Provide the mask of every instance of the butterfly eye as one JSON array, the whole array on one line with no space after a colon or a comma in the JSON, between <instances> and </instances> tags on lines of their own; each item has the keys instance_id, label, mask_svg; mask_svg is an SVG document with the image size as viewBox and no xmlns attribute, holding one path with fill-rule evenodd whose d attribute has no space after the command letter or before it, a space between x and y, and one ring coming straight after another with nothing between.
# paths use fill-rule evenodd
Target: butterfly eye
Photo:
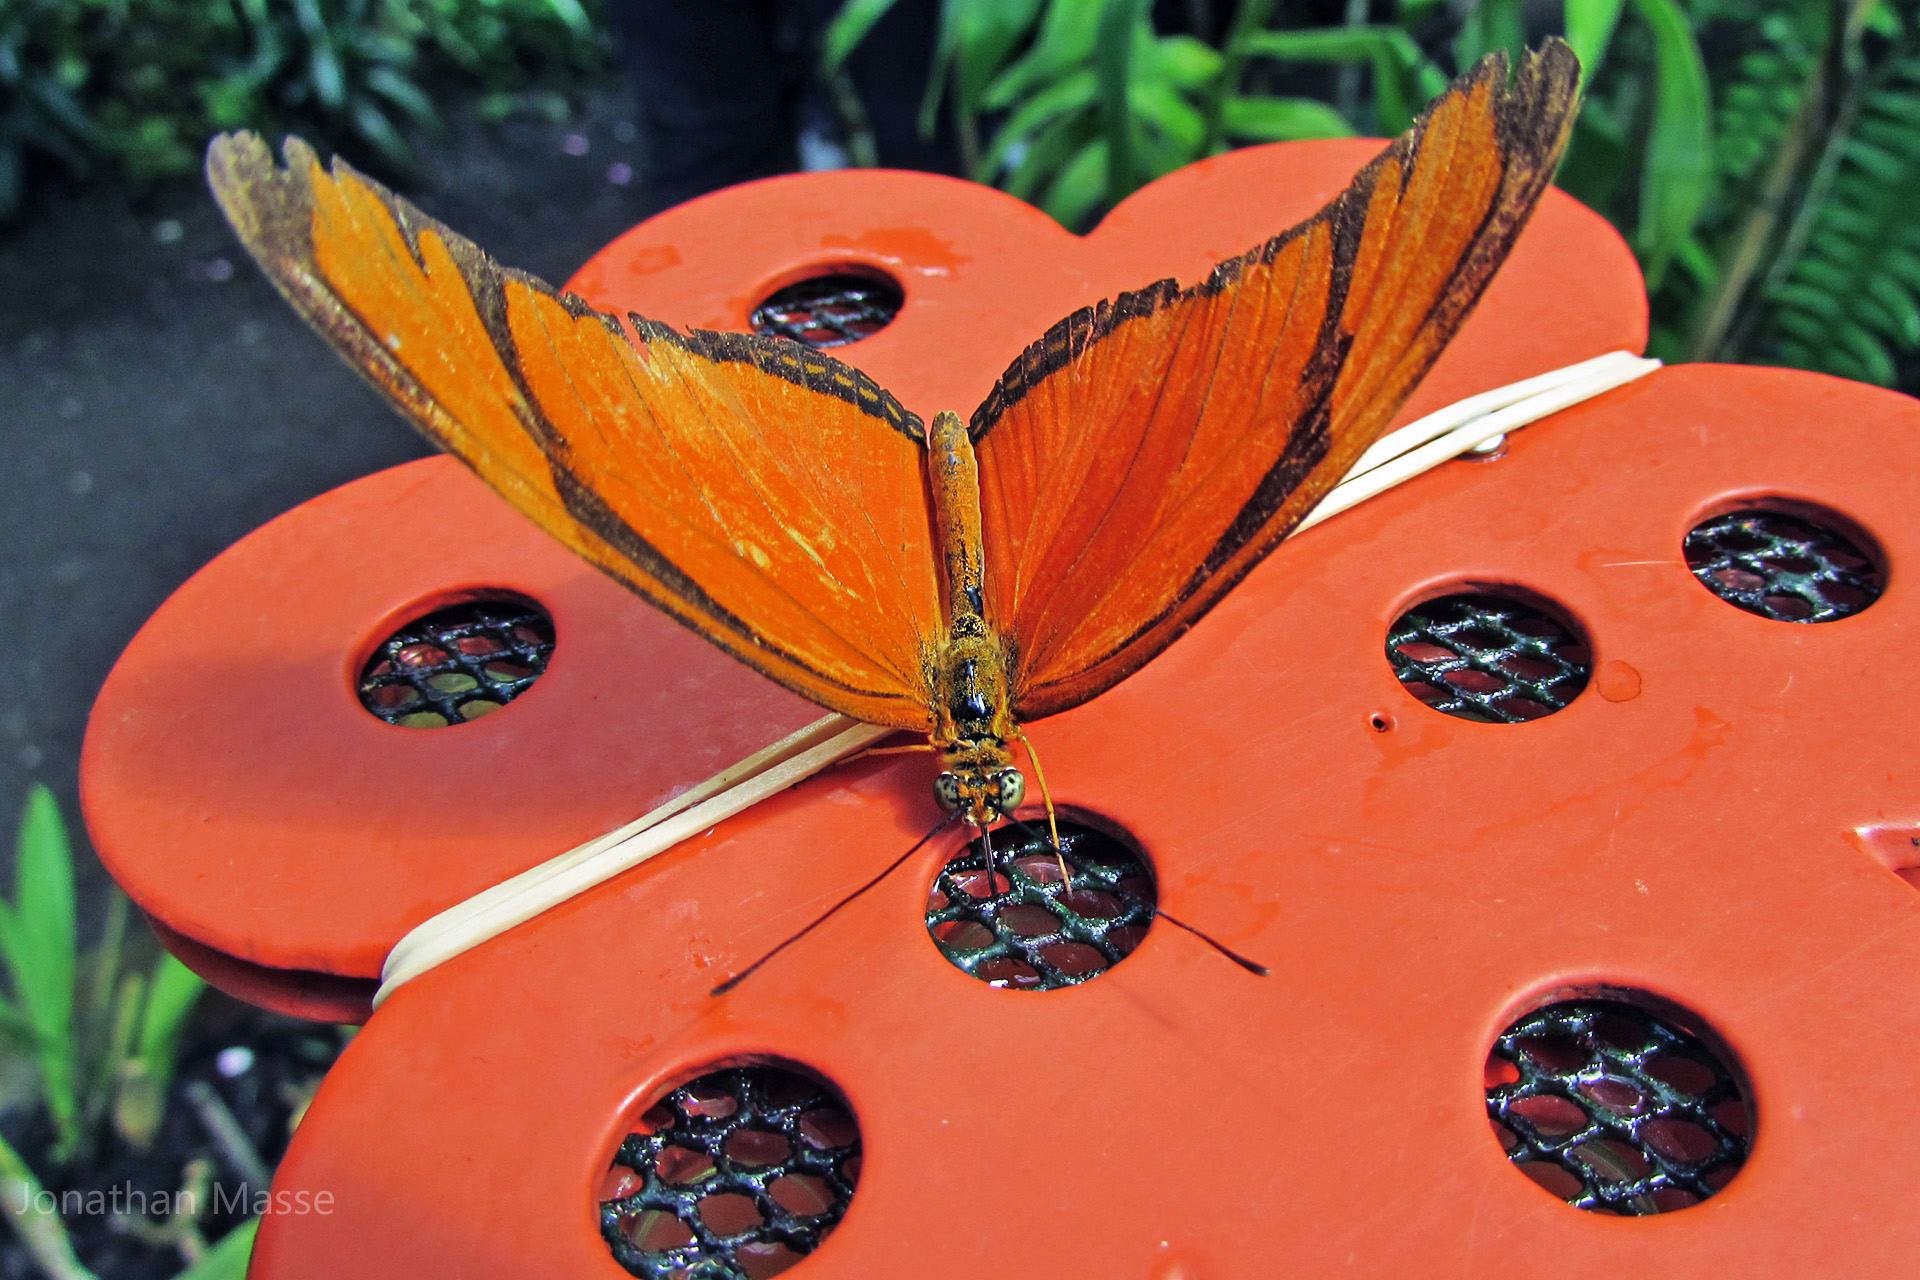
<instances>
[{"instance_id":1,"label":"butterfly eye","mask_svg":"<svg viewBox=\"0 0 1920 1280\"><path fill-rule=\"evenodd\" d=\"M1024 776L1016 769L1005 769L994 775L993 779L997 790L996 808L1003 814L1009 814L1018 807L1024 798Z\"/></svg>"},{"instance_id":2,"label":"butterfly eye","mask_svg":"<svg viewBox=\"0 0 1920 1280\"><path fill-rule=\"evenodd\" d=\"M963 803L961 785L959 777L951 772L941 772L934 780L934 791L937 803L945 812L953 812L961 808Z\"/></svg>"}]
</instances>

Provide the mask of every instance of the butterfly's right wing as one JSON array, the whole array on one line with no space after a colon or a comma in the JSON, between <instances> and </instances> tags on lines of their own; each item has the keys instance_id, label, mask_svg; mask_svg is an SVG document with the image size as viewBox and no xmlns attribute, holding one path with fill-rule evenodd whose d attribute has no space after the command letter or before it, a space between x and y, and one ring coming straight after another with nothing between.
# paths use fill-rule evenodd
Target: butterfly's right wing
<instances>
[{"instance_id":1,"label":"butterfly's right wing","mask_svg":"<svg viewBox=\"0 0 1920 1280\"><path fill-rule=\"evenodd\" d=\"M943 631L923 481L922 423L864 374L788 341L696 331L688 336L634 316L633 341L616 321L524 274L499 267L475 246L337 160L330 174L306 145L290 139L283 170L256 135L216 138L207 161L212 188L241 239L293 305L418 428L561 542L729 653L819 705L869 723L924 730L930 724L930 653Z\"/></svg>"},{"instance_id":2,"label":"butterfly's right wing","mask_svg":"<svg viewBox=\"0 0 1920 1280\"><path fill-rule=\"evenodd\" d=\"M1504 56L1490 57L1461 79L1323 211L1184 290L1168 280L1069 316L1015 360L970 424L980 462L988 618L1012 650L1013 712L1024 722L1073 707L1124 679L1193 625L1303 518L1386 426L1482 293L1549 181L1572 122L1579 68L1568 46L1556 41L1526 58L1510 86Z\"/></svg>"}]
</instances>

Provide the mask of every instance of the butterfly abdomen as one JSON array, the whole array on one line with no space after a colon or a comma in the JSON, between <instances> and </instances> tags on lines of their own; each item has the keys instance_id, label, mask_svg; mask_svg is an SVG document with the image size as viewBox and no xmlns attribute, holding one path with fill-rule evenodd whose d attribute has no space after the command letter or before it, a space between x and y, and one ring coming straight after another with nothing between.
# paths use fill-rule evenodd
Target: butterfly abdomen
<instances>
[{"instance_id":1,"label":"butterfly abdomen","mask_svg":"<svg viewBox=\"0 0 1920 1280\"><path fill-rule=\"evenodd\" d=\"M943 578L948 630L935 662L935 728L930 738L945 754L946 770L936 782L936 794L944 807L965 811L979 823L1017 807L1024 792L1023 778L1012 767L1006 742L1015 729L1009 702L1009 659L1003 643L985 616L984 567L977 461L965 425L955 413L938 413L927 432L929 486Z\"/></svg>"}]
</instances>

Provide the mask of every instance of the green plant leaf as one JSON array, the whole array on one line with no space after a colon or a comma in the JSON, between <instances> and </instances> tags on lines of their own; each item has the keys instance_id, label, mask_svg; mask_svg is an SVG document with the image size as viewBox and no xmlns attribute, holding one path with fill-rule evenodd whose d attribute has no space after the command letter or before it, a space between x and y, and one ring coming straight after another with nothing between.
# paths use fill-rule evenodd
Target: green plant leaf
<instances>
[{"instance_id":1,"label":"green plant leaf","mask_svg":"<svg viewBox=\"0 0 1920 1280\"><path fill-rule=\"evenodd\" d=\"M388 67L376 67L369 71L363 79L367 89L394 104L418 125L429 128L438 127L441 123L439 115L430 98L418 87L398 72Z\"/></svg>"},{"instance_id":2,"label":"green plant leaf","mask_svg":"<svg viewBox=\"0 0 1920 1280\"><path fill-rule=\"evenodd\" d=\"M582 39L592 39L594 34L593 19L579 0L544 0L546 7L566 28Z\"/></svg>"},{"instance_id":3,"label":"green plant leaf","mask_svg":"<svg viewBox=\"0 0 1920 1280\"><path fill-rule=\"evenodd\" d=\"M1863 367L1869 380L1879 385L1891 387L1897 379L1897 367L1885 344L1875 335L1859 323L1845 323L1838 326L1835 336L1847 351L1855 357Z\"/></svg>"},{"instance_id":4,"label":"green plant leaf","mask_svg":"<svg viewBox=\"0 0 1920 1280\"><path fill-rule=\"evenodd\" d=\"M1657 291L1673 252L1691 230L1707 198L1713 178L1713 138L1705 64L1688 19L1675 0L1634 0L1635 7L1652 34L1655 52L1655 101L1642 170L1637 239L1650 291Z\"/></svg>"},{"instance_id":5,"label":"green plant leaf","mask_svg":"<svg viewBox=\"0 0 1920 1280\"><path fill-rule=\"evenodd\" d=\"M1057 172L1041 203L1043 210L1069 229L1078 229L1092 210L1101 202L1108 188L1107 140L1103 137L1087 143Z\"/></svg>"},{"instance_id":6,"label":"green plant leaf","mask_svg":"<svg viewBox=\"0 0 1920 1280\"><path fill-rule=\"evenodd\" d=\"M162 952L150 977L147 996L135 1050L141 1057L166 1063L164 1074L170 1078L173 1062L184 1025L207 986L204 980L171 954Z\"/></svg>"},{"instance_id":7,"label":"green plant leaf","mask_svg":"<svg viewBox=\"0 0 1920 1280\"><path fill-rule=\"evenodd\" d=\"M384 112L371 102L364 99L357 99L350 105L348 113L356 133L371 146L389 164L402 171L411 170L414 164L414 151Z\"/></svg>"},{"instance_id":8,"label":"green plant leaf","mask_svg":"<svg viewBox=\"0 0 1920 1280\"><path fill-rule=\"evenodd\" d=\"M248 1267L260 1220L255 1217L235 1227L211 1247L198 1261L175 1275L174 1280L245 1280Z\"/></svg>"},{"instance_id":9,"label":"green plant leaf","mask_svg":"<svg viewBox=\"0 0 1920 1280\"><path fill-rule=\"evenodd\" d=\"M137 1150L147 1150L157 1132L163 1115L164 1099L147 1067L134 1049L147 991L146 977L138 973L121 974L106 1057L110 1068L109 1084L112 1126Z\"/></svg>"},{"instance_id":10,"label":"green plant leaf","mask_svg":"<svg viewBox=\"0 0 1920 1280\"><path fill-rule=\"evenodd\" d=\"M1238 39L1235 46L1249 54L1283 60L1349 66L1365 64L1372 66L1376 109L1382 134L1398 134L1410 126L1418 108L1446 89L1449 78L1433 63L1406 32L1397 27L1360 25L1331 28L1276 32L1251 32Z\"/></svg>"},{"instance_id":11,"label":"green plant leaf","mask_svg":"<svg viewBox=\"0 0 1920 1280\"><path fill-rule=\"evenodd\" d=\"M1866 297L1858 304L1877 322L1875 327L1909 349L1920 343L1920 309L1916 309L1914 300L1888 278L1876 276L1870 280Z\"/></svg>"},{"instance_id":12,"label":"green plant leaf","mask_svg":"<svg viewBox=\"0 0 1920 1280\"><path fill-rule=\"evenodd\" d=\"M1108 0L1049 0L1042 18L1040 30L1031 48L991 82L981 100L985 110L1005 110L1039 86L1092 64L1100 21Z\"/></svg>"},{"instance_id":13,"label":"green plant leaf","mask_svg":"<svg viewBox=\"0 0 1920 1280\"><path fill-rule=\"evenodd\" d=\"M57 1211L45 1207L42 1184L11 1144L0 1138L0 1195L12 1213L14 1229L41 1272L51 1280L95 1280L94 1275L81 1264L74 1252L70 1238Z\"/></svg>"},{"instance_id":14,"label":"green plant leaf","mask_svg":"<svg viewBox=\"0 0 1920 1280\"><path fill-rule=\"evenodd\" d=\"M1352 136L1356 133L1353 127L1332 107L1315 99L1241 96L1229 99L1224 108L1224 126L1229 135L1247 140L1264 142Z\"/></svg>"},{"instance_id":15,"label":"green plant leaf","mask_svg":"<svg viewBox=\"0 0 1920 1280\"><path fill-rule=\"evenodd\" d=\"M204 109L213 126L222 130L235 129L251 122L259 112L259 104L251 75L237 74L203 82L197 88Z\"/></svg>"},{"instance_id":16,"label":"green plant leaf","mask_svg":"<svg viewBox=\"0 0 1920 1280\"><path fill-rule=\"evenodd\" d=\"M300 27L308 42L308 77L314 93L321 106L330 111L338 111L347 103L346 77L333 44L332 35L316 0L294 0L295 13Z\"/></svg>"},{"instance_id":17,"label":"green plant leaf","mask_svg":"<svg viewBox=\"0 0 1920 1280\"><path fill-rule=\"evenodd\" d=\"M95 132L95 127L68 86L61 84L56 77L35 77L25 88L38 106L62 128L74 137L83 140L91 138Z\"/></svg>"},{"instance_id":18,"label":"green plant leaf","mask_svg":"<svg viewBox=\"0 0 1920 1280\"><path fill-rule=\"evenodd\" d=\"M57 801L46 787L37 784L29 794L16 845L15 901L0 934L18 1005L35 1030L44 1097L58 1133L56 1152L59 1159L70 1157L80 1140L74 1072L73 1003L78 958L71 844Z\"/></svg>"},{"instance_id":19,"label":"green plant leaf","mask_svg":"<svg viewBox=\"0 0 1920 1280\"><path fill-rule=\"evenodd\" d=\"M1885 251L1881 259L1881 265L1890 275L1913 289L1920 289L1920 255L1902 247L1895 247Z\"/></svg>"},{"instance_id":20,"label":"green plant leaf","mask_svg":"<svg viewBox=\"0 0 1920 1280\"><path fill-rule=\"evenodd\" d=\"M1690 274L1703 290L1711 290L1718 282L1720 265L1697 236L1689 235L1675 251L1674 261L1679 264Z\"/></svg>"},{"instance_id":21,"label":"green plant leaf","mask_svg":"<svg viewBox=\"0 0 1920 1280\"><path fill-rule=\"evenodd\" d=\"M1773 294L1777 301L1798 311L1822 321L1837 320L1843 313L1843 301L1829 290L1821 289L1795 280L1781 285Z\"/></svg>"},{"instance_id":22,"label":"green plant leaf","mask_svg":"<svg viewBox=\"0 0 1920 1280\"><path fill-rule=\"evenodd\" d=\"M1471 6L1454 44L1456 65L1464 70L1474 64L1487 53L1503 49L1516 56L1524 46L1524 0L1477 0Z\"/></svg>"},{"instance_id":23,"label":"green plant leaf","mask_svg":"<svg viewBox=\"0 0 1920 1280\"><path fill-rule=\"evenodd\" d=\"M823 75L830 77L840 72L846 59L867 36L882 17L893 8L897 0L848 0L829 22L821 35L821 66Z\"/></svg>"},{"instance_id":24,"label":"green plant leaf","mask_svg":"<svg viewBox=\"0 0 1920 1280\"><path fill-rule=\"evenodd\" d=\"M1063 78L1032 97L1012 113L997 133L982 162L983 173L990 176L1007 164L1014 148L1033 145L1029 136L1047 127L1060 117L1081 112L1094 103L1098 90L1097 79L1091 70L1083 70Z\"/></svg>"},{"instance_id":25,"label":"green plant leaf","mask_svg":"<svg viewBox=\"0 0 1920 1280\"><path fill-rule=\"evenodd\" d=\"M30 1054L36 1052L39 1044L39 1035L32 1022L9 1000L0 999L0 1046L13 1051Z\"/></svg>"},{"instance_id":26,"label":"green plant leaf","mask_svg":"<svg viewBox=\"0 0 1920 1280\"><path fill-rule=\"evenodd\" d=\"M1197 90L1207 87L1222 70L1224 59L1219 52L1203 42L1188 36L1171 36L1148 42L1146 49L1136 51L1136 57L1144 57L1153 77L1164 80L1182 89Z\"/></svg>"},{"instance_id":27,"label":"green plant leaf","mask_svg":"<svg viewBox=\"0 0 1920 1280\"><path fill-rule=\"evenodd\" d=\"M99 942L83 953L76 992L75 1041L78 1053L76 1073L81 1104L81 1121L91 1133L109 1103L125 1042L116 1040L116 984L120 981L130 904L124 893L116 890L109 892L106 915Z\"/></svg>"},{"instance_id":28,"label":"green plant leaf","mask_svg":"<svg viewBox=\"0 0 1920 1280\"><path fill-rule=\"evenodd\" d=\"M1580 62L1583 82L1590 81L1602 65L1625 5L1625 0L1565 0L1563 12L1566 38Z\"/></svg>"},{"instance_id":29,"label":"green plant leaf","mask_svg":"<svg viewBox=\"0 0 1920 1280\"><path fill-rule=\"evenodd\" d=\"M1015 49L1031 34L1041 12L1042 0L947 0L947 10L953 14L950 25L954 42L954 84L961 111L970 115L978 112L989 87Z\"/></svg>"},{"instance_id":30,"label":"green plant leaf","mask_svg":"<svg viewBox=\"0 0 1920 1280\"><path fill-rule=\"evenodd\" d=\"M137 1031L117 1073L114 1119L116 1128L137 1150L149 1148L164 1119L165 1100L177 1066L178 1045L185 1026L205 987L205 982L170 954L162 953L149 979L132 989L140 1006ZM128 983L138 982L138 975L128 974ZM143 989L146 997L140 1002L137 993ZM125 1043L124 1033L115 1040Z\"/></svg>"},{"instance_id":31,"label":"green plant leaf","mask_svg":"<svg viewBox=\"0 0 1920 1280\"><path fill-rule=\"evenodd\" d=\"M1419 47L1406 32L1396 27L1359 25L1295 30L1250 32L1238 38L1235 47L1250 54L1286 60L1347 65L1358 65L1370 62L1379 52L1386 51L1404 65L1413 66L1427 61Z\"/></svg>"},{"instance_id":32,"label":"green plant leaf","mask_svg":"<svg viewBox=\"0 0 1920 1280\"><path fill-rule=\"evenodd\" d=\"M1102 127L1105 137L1108 166L1106 203L1116 203L1140 184L1134 161L1130 88L1133 77L1133 55L1138 31L1147 21L1148 0L1107 0L1098 28L1095 55Z\"/></svg>"},{"instance_id":33,"label":"green plant leaf","mask_svg":"<svg viewBox=\"0 0 1920 1280\"><path fill-rule=\"evenodd\" d=\"M1152 166L1156 176L1195 160L1205 131L1205 123L1200 113L1170 83L1134 83L1129 94L1129 108L1136 120L1151 126L1153 132L1168 148L1171 168L1162 169L1163 161Z\"/></svg>"},{"instance_id":34,"label":"green plant leaf","mask_svg":"<svg viewBox=\"0 0 1920 1280\"><path fill-rule=\"evenodd\" d=\"M1908 166L1907 161L1884 148L1876 145L1857 135L1849 143L1845 151L1846 160L1859 166L1880 181L1894 183L1902 181L1907 176Z\"/></svg>"},{"instance_id":35,"label":"green plant leaf","mask_svg":"<svg viewBox=\"0 0 1920 1280\"><path fill-rule=\"evenodd\" d=\"M1862 20L1864 28L1888 39L1896 39L1904 32L1904 24L1900 13L1889 0L1877 0L1869 8Z\"/></svg>"},{"instance_id":36,"label":"green plant leaf","mask_svg":"<svg viewBox=\"0 0 1920 1280\"><path fill-rule=\"evenodd\" d=\"M1097 126L1090 113L1078 113L1060 117L1037 134L1021 150L1017 158L1010 151L1008 156L1009 170L1003 186L1009 193L1023 200L1033 201L1042 184L1051 180L1081 148L1098 135Z\"/></svg>"}]
</instances>

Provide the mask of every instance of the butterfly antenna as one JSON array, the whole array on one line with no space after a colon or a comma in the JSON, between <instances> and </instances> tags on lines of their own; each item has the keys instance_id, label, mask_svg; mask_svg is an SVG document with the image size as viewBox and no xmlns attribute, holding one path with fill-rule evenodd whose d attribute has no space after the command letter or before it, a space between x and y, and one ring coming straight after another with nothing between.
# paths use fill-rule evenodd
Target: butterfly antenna
<instances>
[{"instance_id":1,"label":"butterfly antenna","mask_svg":"<svg viewBox=\"0 0 1920 1280\"><path fill-rule=\"evenodd\" d=\"M824 924L836 914L882 882L930 841L960 818L963 813L957 812L943 819L913 846L874 877L835 904L800 930L780 943L743 970L712 989L710 995L718 997L734 989L753 973L779 954Z\"/></svg>"},{"instance_id":2,"label":"butterfly antenna","mask_svg":"<svg viewBox=\"0 0 1920 1280\"><path fill-rule=\"evenodd\" d=\"M1057 825L1056 813L1040 760L1032 742L1019 725L1013 727L1013 735L1024 745L1032 765L1045 807L1052 844L1062 876L1063 885L1070 881L1070 874L1067 867Z\"/></svg>"},{"instance_id":3,"label":"butterfly antenna","mask_svg":"<svg viewBox=\"0 0 1920 1280\"><path fill-rule=\"evenodd\" d=\"M1157 917L1193 935L1214 949L1226 958L1256 976L1270 976L1271 971L1268 967L1238 953L1223 944L1200 929L1173 916L1157 905L1141 902ZM1133 897L1122 890L1124 896Z\"/></svg>"},{"instance_id":4,"label":"butterfly antenna","mask_svg":"<svg viewBox=\"0 0 1920 1280\"><path fill-rule=\"evenodd\" d=\"M1245 970L1258 976L1270 976L1271 969L1232 950L1200 929L1176 918L1155 903L1147 901L1115 884L1112 889L1134 904L1144 907L1155 916L1193 935ZM1031 839L1040 840L1039 831L1023 820L1012 819L1008 820L1023 829ZM1065 882L1070 888L1070 880Z\"/></svg>"}]
</instances>

